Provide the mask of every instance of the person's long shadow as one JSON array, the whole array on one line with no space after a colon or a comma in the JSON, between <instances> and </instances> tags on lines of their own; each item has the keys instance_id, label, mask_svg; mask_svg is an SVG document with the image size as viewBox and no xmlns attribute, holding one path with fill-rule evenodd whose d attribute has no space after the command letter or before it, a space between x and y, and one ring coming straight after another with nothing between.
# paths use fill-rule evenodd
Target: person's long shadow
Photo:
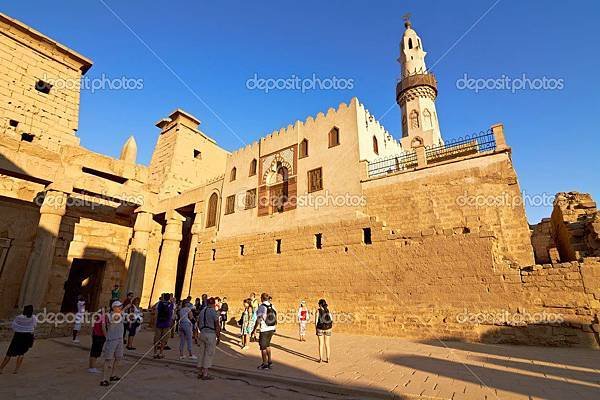
<instances>
[{"instance_id":1,"label":"person's long shadow","mask_svg":"<svg viewBox=\"0 0 600 400\"><path fill-rule=\"evenodd\" d=\"M275 335L276 336L277 336L288 339L293 340L298 340L298 338L296 338L285 335L276 332Z\"/></svg>"},{"instance_id":2,"label":"person's long shadow","mask_svg":"<svg viewBox=\"0 0 600 400\"><path fill-rule=\"evenodd\" d=\"M306 359L311 361L318 362L319 360L318 358L310 356L294 350L288 349L280 345L275 344L271 342L271 347L275 348L276 349L287 353L292 355Z\"/></svg>"},{"instance_id":3,"label":"person's long shadow","mask_svg":"<svg viewBox=\"0 0 600 400\"><path fill-rule=\"evenodd\" d=\"M470 363L465 366L460 362L417 355L394 355L382 357L385 361L395 364L453 379L478 385L485 385L491 390L496 389L552 400L564 400L567 393L571 393L573 398L593 398L594 394L598 395L599 390L597 386L569 382L562 378L556 379L522 374L515 372L484 367Z\"/></svg>"}]
</instances>

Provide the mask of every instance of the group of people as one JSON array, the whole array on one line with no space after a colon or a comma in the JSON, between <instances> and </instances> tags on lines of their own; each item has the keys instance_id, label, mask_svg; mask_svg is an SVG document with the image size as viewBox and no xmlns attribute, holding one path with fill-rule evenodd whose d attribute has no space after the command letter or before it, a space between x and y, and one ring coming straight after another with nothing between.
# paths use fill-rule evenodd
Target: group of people
<instances>
[{"instance_id":1,"label":"group of people","mask_svg":"<svg viewBox=\"0 0 600 400\"><path fill-rule=\"evenodd\" d=\"M226 298L210 297L206 294L192 302L191 295L179 302L171 293L164 293L152 308L154 319L154 359L164 358L164 350L170 350L168 339L178 333L180 359L197 360L198 378L204 380L214 379L209 374L216 348L221 340L221 333L226 331L229 308ZM109 309L101 308L93 317L91 335L92 342L88 372L95 373L102 372L95 366L99 357L103 360L101 387L120 380L116 370L124 354L124 348L135 351L134 339L142 323L142 311L139 298L130 292L121 302L119 286L115 285L112 294ZM258 369L267 370L272 368L271 341L277 326L277 312L268 293L262 293L259 301L253 292L243 301L243 311L237 323L240 328L241 348L246 351L252 341L257 341L261 352L262 361ZM32 306L26 306L21 314L15 318L12 324L14 335L0 369L0 374L11 358L16 357L15 374L19 370L25 354L33 345L36 320ZM319 345L319 362L330 362L330 340L333 321L326 300L320 299L314 319ZM300 341L306 341L306 329L312 317L305 301L301 301L297 314ZM72 342L79 342L79 337L86 310L86 298L78 296ZM193 342L199 346L198 356L193 354Z\"/></svg>"}]
</instances>

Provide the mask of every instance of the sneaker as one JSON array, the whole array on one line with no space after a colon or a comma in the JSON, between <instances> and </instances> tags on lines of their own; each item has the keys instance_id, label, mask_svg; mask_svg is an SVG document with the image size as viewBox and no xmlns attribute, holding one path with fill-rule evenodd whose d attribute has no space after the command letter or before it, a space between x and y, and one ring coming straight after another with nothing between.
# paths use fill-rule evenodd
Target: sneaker
<instances>
[{"instance_id":1,"label":"sneaker","mask_svg":"<svg viewBox=\"0 0 600 400\"><path fill-rule=\"evenodd\" d=\"M80 343L80 340L79 339L75 339L71 341L74 343Z\"/></svg>"},{"instance_id":2,"label":"sneaker","mask_svg":"<svg viewBox=\"0 0 600 400\"><path fill-rule=\"evenodd\" d=\"M180 355L179 360L184 360L187 358L185 356L181 356Z\"/></svg>"},{"instance_id":3,"label":"sneaker","mask_svg":"<svg viewBox=\"0 0 600 400\"><path fill-rule=\"evenodd\" d=\"M192 360L197 360L198 358L196 357L198 356L193 355L189 356L189 359Z\"/></svg>"},{"instance_id":4,"label":"sneaker","mask_svg":"<svg viewBox=\"0 0 600 400\"><path fill-rule=\"evenodd\" d=\"M260 370L265 370L270 369L270 366L267 364L262 364L256 368Z\"/></svg>"},{"instance_id":5,"label":"sneaker","mask_svg":"<svg viewBox=\"0 0 600 400\"><path fill-rule=\"evenodd\" d=\"M100 371L96 368L89 368L87 371L90 373L99 373Z\"/></svg>"}]
</instances>

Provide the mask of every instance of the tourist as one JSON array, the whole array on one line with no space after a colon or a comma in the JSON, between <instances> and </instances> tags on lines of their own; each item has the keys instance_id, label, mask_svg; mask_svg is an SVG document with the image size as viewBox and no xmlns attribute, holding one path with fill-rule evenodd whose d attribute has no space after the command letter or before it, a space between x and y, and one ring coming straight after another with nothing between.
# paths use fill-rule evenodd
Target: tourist
<instances>
[{"instance_id":1,"label":"tourist","mask_svg":"<svg viewBox=\"0 0 600 400\"><path fill-rule=\"evenodd\" d=\"M257 317L252 334L254 335L257 329L260 327L259 342L259 346L261 351L262 363L257 369L271 369L272 365L271 352L270 345L273 334L275 333L277 321L277 315L275 310L270 301L271 297L266 293L262 293L261 298L262 303L260 304L256 313Z\"/></svg>"},{"instance_id":2,"label":"tourist","mask_svg":"<svg viewBox=\"0 0 600 400\"><path fill-rule=\"evenodd\" d=\"M208 295L206 294L202 294L201 310L205 308L208 304Z\"/></svg>"},{"instance_id":3,"label":"tourist","mask_svg":"<svg viewBox=\"0 0 600 400\"><path fill-rule=\"evenodd\" d=\"M123 343L126 344L126 336L129 331L130 324L131 322L129 317L129 313L134 296L133 292L128 292L125 299L122 301L123 306L124 326L124 330Z\"/></svg>"},{"instance_id":4,"label":"tourist","mask_svg":"<svg viewBox=\"0 0 600 400\"><path fill-rule=\"evenodd\" d=\"M187 342L187 347L189 358L195 360L198 358L192 354L193 325L191 321L193 317L192 308L191 304L185 299L179 311L179 327L178 329L180 337L180 344L179 348L180 352L180 360L185 360L184 351L184 346Z\"/></svg>"},{"instance_id":5,"label":"tourist","mask_svg":"<svg viewBox=\"0 0 600 400\"><path fill-rule=\"evenodd\" d=\"M131 350L137 350L133 345L134 338L140 326L143 321L143 314L141 308L139 307L140 303L140 298L136 296L132 301L129 306L129 312L127 318L128 325L127 326L127 332L128 336L126 349Z\"/></svg>"},{"instance_id":6,"label":"tourist","mask_svg":"<svg viewBox=\"0 0 600 400\"><path fill-rule=\"evenodd\" d=\"M196 298L195 303L192 309L193 319L192 317L192 322L193 326L192 329L194 342L197 346L198 344L198 319L202 304L200 298Z\"/></svg>"},{"instance_id":7,"label":"tourist","mask_svg":"<svg viewBox=\"0 0 600 400\"><path fill-rule=\"evenodd\" d=\"M315 316L316 328L316 334L318 338L319 348L319 362L329 363L330 359L330 340L333 322L332 316L328 308L328 305L325 299L320 299L318 303L318 311Z\"/></svg>"},{"instance_id":8,"label":"tourist","mask_svg":"<svg viewBox=\"0 0 600 400\"><path fill-rule=\"evenodd\" d=\"M120 289L120 285L117 283L116 283L113 288L111 292L111 303L115 301L120 300L121 294Z\"/></svg>"},{"instance_id":9,"label":"tourist","mask_svg":"<svg viewBox=\"0 0 600 400\"><path fill-rule=\"evenodd\" d=\"M309 313L304 300L302 300L299 307L297 315L298 320L299 324L299 341L306 341L305 334L306 336L306 327L309 320Z\"/></svg>"},{"instance_id":10,"label":"tourist","mask_svg":"<svg viewBox=\"0 0 600 400\"><path fill-rule=\"evenodd\" d=\"M76 307L77 307L77 311L75 317L75 321L72 334L72 339L73 343L79 343L80 341L78 337L85 315L85 304L86 306L85 298L81 295L79 295Z\"/></svg>"},{"instance_id":11,"label":"tourist","mask_svg":"<svg viewBox=\"0 0 600 400\"><path fill-rule=\"evenodd\" d=\"M250 295L251 306L253 311L253 318L255 322L256 320L256 313L258 309L259 304L257 298L256 300L256 295L253 291ZM255 332L252 332L250 336L250 340L251 342L256 341Z\"/></svg>"},{"instance_id":12,"label":"tourist","mask_svg":"<svg viewBox=\"0 0 600 400\"><path fill-rule=\"evenodd\" d=\"M170 294L171 302L171 303L173 307L173 311L171 321L170 333L170 337L173 338L175 337L175 334L178 328L178 323L177 325L178 319L179 317L178 312L180 308L180 301L176 299L172 293ZM165 346L165 350L170 350L170 349L169 345Z\"/></svg>"},{"instance_id":13,"label":"tourist","mask_svg":"<svg viewBox=\"0 0 600 400\"><path fill-rule=\"evenodd\" d=\"M242 341L241 345L243 350L247 349L256 319L255 312L252 307L250 298L249 299L244 300L244 310L242 314L241 323L241 331Z\"/></svg>"},{"instance_id":14,"label":"tourist","mask_svg":"<svg viewBox=\"0 0 600 400\"><path fill-rule=\"evenodd\" d=\"M222 303L221 302L220 313L221 325L222 331L226 332L226 325L228 317L228 308L227 299L228 298L224 297Z\"/></svg>"},{"instance_id":15,"label":"tourist","mask_svg":"<svg viewBox=\"0 0 600 400\"><path fill-rule=\"evenodd\" d=\"M21 315L16 316L11 325L14 334L5 357L0 366L0 374L2 374L3 370L10 360L10 358L16 357L16 365L13 373L17 374L22 364L25 353L33 346L34 338L34 332L37 322L37 318L33 314L33 305L28 305L24 307Z\"/></svg>"},{"instance_id":16,"label":"tourist","mask_svg":"<svg viewBox=\"0 0 600 400\"><path fill-rule=\"evenodd\" d=\"M171 325L172 323L173 305L170 300L171 300L170 294L165 293L161 297L161 299L156 306L156 323L154 341L154 358L159 359L164 358L163 353L168 342L168 338L170 334Z\"/></svg>"},{"instance_id":17,"label":"tourist","mask_svg":"<svg viewBox=\"0 0 600 400\"><path fill-rule=\"evenodd\" d=\"M211 298L207 300L207 306L203 308L199 315L200 333L200 351L198 359L198 365L199 371L198 378L204 380L210 380L214 378L208 374L209 369L212 365L212 362L216 348L220 341L220 330L219 317L216 310L215 298Z\"/></svg>"},{"instance_id":18,"label":"tourist","mask_svg":"<svg viewBox=\"0 0 600 400\"><path fill-rule=\"evenodd\" d=\"M122 311L123 305L119 300L112 302L111 311L108 316L106 324L104 326L104 332L106 339L103 347L102 356L104 360L104 364L103 379L100 384L102 386L108 386L109 382L115 382L121 380L116 374L118 363L123 357L123 345L122 341L124 328Z\"/></svg>"},{"instance_id":19,"label":"tourist","mask_svg":"<svg viewBox=\"0 0 600 400\"><path fill-rule=\"evenodd\" d=\"M97 359L101 356L104 344L106 340L105 334L107 321L108 316L106 314L103 306L94 317L92 329L92 343L90 351L89 364L88 372L93 373L97 373L101 372L96 368L96 363Z\"/></svg>"}]
</instances>

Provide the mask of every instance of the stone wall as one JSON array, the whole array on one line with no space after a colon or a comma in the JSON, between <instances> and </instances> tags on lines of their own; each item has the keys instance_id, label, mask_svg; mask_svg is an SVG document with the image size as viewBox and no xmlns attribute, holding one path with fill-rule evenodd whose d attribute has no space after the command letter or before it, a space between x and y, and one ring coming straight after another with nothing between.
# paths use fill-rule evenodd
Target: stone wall
<instances>
[{"instance_id":1,"label":"stone wall","mask_svg":"<svg viewBox=\"0 0 600 400\"><path fill-rule=\"evenodd\" d=\"M366 211L368 215L375 216L386 222L388 226L400 234L409 234L416 231L428 230L440 233L448 231L476 233L480 231L492 231L497 238L497 253L503 258L518 265L533 265L533 253L530 241L530 235L516 175L508 153L504 152L431 167L407 173L400 173L382 178L373 179L363 182L363 191L367 198Z\"/></svg>"},{"instance_id":2,"label":"stone wall","mask_svg":"<svg viewBox=\"0 0 600 400\"><path fill-rule=\"evenodd\" d=\"M365 218L332 224L310 226L259 235L212 241L209 237L203 237L198 248L192 280L192 296L198 297L203 293L228 297L232 319L238 319L242 300L252 292L268 292L272 295L282 323L294 323L297 305L303 298L313 308L321 297L327 299L336 315L335 331L416 338L442 338L537 344L563 344L583 346L596 346L592 325L598 308L594 298L584 291L581 276L574 265L551 267L564 273L554 278L544 277L539 271L547 270L549 276L556 276L549 268L538 267L522 270L494 262L494 238L489 232L436 234L426 231L407 237L392 232L374 219ZM520 316L543 311L558 313L566 319L552 326L545 322L520 326L511 322ZM470 323L471 319L488 314L496 316L511 315L508 319L497 318L481 323ZM372 244L364 244L363 228L371 228ZM314 248L316 233L322 233L323 249ZM281 239L281 254L276 254L276 239ZM547 289L546 283L551 281L554 289ZM240 245L244 245L244 256L240 255Z\"/></svg>"}]
</instances>

